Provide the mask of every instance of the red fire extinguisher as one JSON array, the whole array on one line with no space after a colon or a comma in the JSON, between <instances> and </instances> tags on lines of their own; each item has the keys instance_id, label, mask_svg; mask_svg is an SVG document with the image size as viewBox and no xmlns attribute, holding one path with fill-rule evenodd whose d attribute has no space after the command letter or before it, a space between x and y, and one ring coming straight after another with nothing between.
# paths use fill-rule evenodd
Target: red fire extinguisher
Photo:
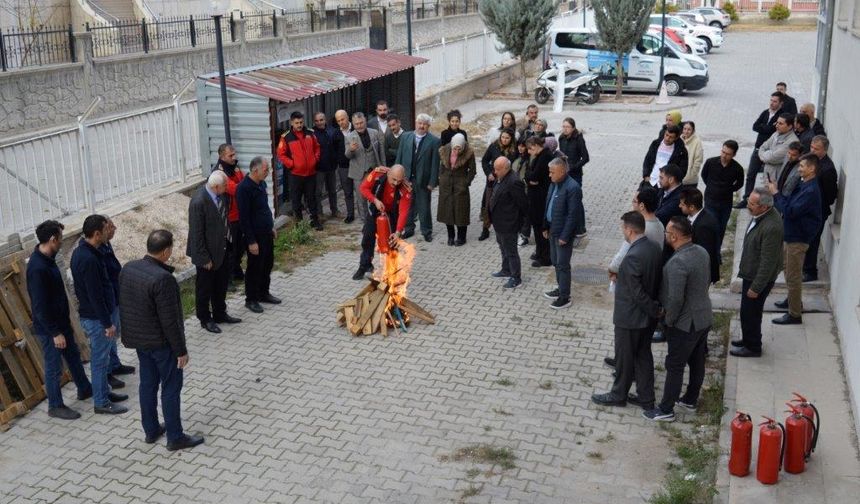
<instances>
[{"instance_id":1,"label":"red fire extinguisher","mask_svg":"<svg viewBox=\"0 0 860 504\"><path fill-rule=\"evenodd\" d=\"M751 458L751 449L753 425L750 417L748 414L738 411L735 417L731 423L731 447L730 456L728 464L730 474L736 476L743 477L749 474Z\"/></svg>"},{"instance_id":2,"label":"red fire extinguisher","mask_svg":"<svg viewBox=\"0 0 860 504\"><path fill-rule=\"evenodd\" d=\"M391 231L389 218L385 212L381 212L376 218L376 229L377 245L380 253L386 254L390 251L389 242Z\"/></svg>"},{"instance_id":3,"label":"red fire extinguisher","mask_svg":"<svg viewBox=\"0 0 860 504\"><path fill-rule=\"evenodd\" d=\"M805 469L805 463L808 457L807 446L809 439L809 432L814 430L814 423L812 418L806 416L795 406L790 403L786 403L791 410L787 411L791 414L786 418L785 425L785 442L786 446L784 456L784 465L786 472L794 474L802 473Z\"/></svg>"},{"instance_id":4,"label":"red fire extinguisher","mask_svg":"<svg viewBox=\"0 0 860 504\"><path fill-rule=\"evenodd\" d=\"M800 411L803 416L813 419L815 422L814 429L808 430L807 444L805 448L807 461L816 447L820 429L820 416L817 408L804 397L798 393L794 392L795 399L790 400L799 411Z\"/></svg>"},{"instance_id":5,"label":"red fire extinguisher","mask_svg":"<svg viewBox=\"0 0 860 504\"><path fill-rule=\"evenodd\" d=\"M782 466L782 461L785 449L785 429L783 425L768 417L762 417L767 420L760 424L758 455L757 460L756 477L762 484L774 484L778 482L779 472Z\"/></svg>"}]
</instances>

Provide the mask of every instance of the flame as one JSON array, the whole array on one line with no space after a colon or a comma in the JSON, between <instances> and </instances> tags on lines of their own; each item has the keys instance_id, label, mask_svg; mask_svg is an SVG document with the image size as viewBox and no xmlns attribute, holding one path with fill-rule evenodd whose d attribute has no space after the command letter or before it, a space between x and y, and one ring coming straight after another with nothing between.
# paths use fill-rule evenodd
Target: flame
<instances>
[{"instance_id":1,"label":"flame","mask_svg":"<svg viewBox=\"0 0 860 504\"><path fill-rule=\"evenodd\" d=\"M380 259L382 267L377 270L379 274L375 276L376 280L384 283L389 286L389 293L391 294L386 311L390 310L393 306L399 306L402 300L406 297L408 285L411 279L410 275L416 251L415 246L402 240L398 240L397 247L385 254L380 253Z\"/></svg>"}]
</instances>

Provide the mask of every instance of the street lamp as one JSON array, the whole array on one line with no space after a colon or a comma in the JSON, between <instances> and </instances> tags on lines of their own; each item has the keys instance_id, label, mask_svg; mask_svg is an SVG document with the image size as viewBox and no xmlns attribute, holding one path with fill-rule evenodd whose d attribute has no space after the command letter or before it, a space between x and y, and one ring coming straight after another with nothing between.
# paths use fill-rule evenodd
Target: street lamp
<instances>
[{"instance_id":1,"label":"street lamp","mask_svg":"<svg viewBox=\"0 0 860 504\"><path fill-rule=\"evenodd\" d=\"M211 11L214 24L216 43L216 53L218 66L220 85L220 91L225 134L225 143L231 144L231 131L229 119L229 114L227 98L225 70L224 65L223 46L221 26L222 18L227 6L228 0L211 0Z\"/></svg>"},{"instance_id":2,"label":"street lamp","mask_svg":"<svg viewBox=\"0 0 860 504\"><path fill-rule=\"evenodd\" d=\"M412 55L413 51L412 50L412 0L406 0L406 18L407 38L408 54Z\"/></svg>"}]
</instances>

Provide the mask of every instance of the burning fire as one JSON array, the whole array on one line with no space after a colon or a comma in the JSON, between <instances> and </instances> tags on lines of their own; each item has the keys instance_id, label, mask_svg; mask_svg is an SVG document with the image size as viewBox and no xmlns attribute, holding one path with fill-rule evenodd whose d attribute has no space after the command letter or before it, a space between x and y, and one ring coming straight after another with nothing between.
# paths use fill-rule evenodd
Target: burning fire
<instances>
[{"instance_id":1,"label":"burning fire","mask_svg":"<svg viewBox=\"0 0 860 504\"><path fill-rule=\"evenodd\" d=\"M401 306L402 300L406 298L408 285L411 279L410 274L416 251L415 246L402 240L398 240L397 246L386 253L379 252L381 267L375 270L379 273L374 275L374 279L389 286L390 296L385 311L390 312L392 308ZM404 313L404 321L408 320Z\"/></svg>"}]
</instances>

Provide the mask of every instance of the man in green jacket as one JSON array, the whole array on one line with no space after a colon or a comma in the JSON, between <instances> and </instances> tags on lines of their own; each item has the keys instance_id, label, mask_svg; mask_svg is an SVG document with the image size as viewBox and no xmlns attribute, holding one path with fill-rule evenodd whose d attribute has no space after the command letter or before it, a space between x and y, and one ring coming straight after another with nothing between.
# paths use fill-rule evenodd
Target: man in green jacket
<instances>
[{"instance_id":1,"label":"man in green jacket","mask_svg":"<svg viewBox=\"0 0 860 504\"><path fill-rule=\"evenodd\" d=\"M404 166L406 178L412 186L413 204L410 209L405 231L401 238L405 239L411 237L414 233L416 216L420 221L420 230L426 241L432 241L431 194L434 188L438 186L438 177L440 162L439 154L440 142L439 138L428 132L432 121L429 115L421 113L416 117L415 126L415 131L404 133L401 137L395 162Z\"/></svg>"},{"instance_id":2,"label":"man in green jacket","mask_svg":"<svg viewBox=\"0 0 860 504\"><path fill-rule=\"evenodd\" d=\"M761 327L763 308L766 300L783 265L783 226L781 217L775 209L772 195L764 189L756 188L749 197L747 204L752 220L746 229L738 276L743 280L742 285L740 315L742 339L731 341L731 355L739 357L760 357L762 352L762 341Z\"/></svg>"}]
</instances>

